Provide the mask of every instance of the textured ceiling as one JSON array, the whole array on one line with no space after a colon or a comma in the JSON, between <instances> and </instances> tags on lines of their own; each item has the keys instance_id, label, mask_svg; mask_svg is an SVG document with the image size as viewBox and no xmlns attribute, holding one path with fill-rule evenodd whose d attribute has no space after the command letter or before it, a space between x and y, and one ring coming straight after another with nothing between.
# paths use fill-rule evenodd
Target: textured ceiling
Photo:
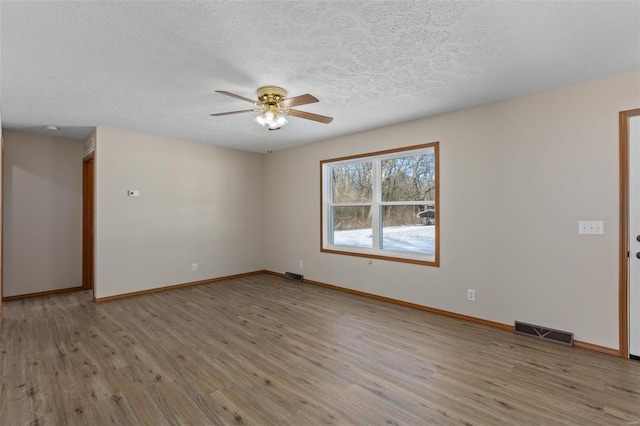
<instances>
[{"instance_id":1,"label":"textured ceiling","mask_svg":"<svg viewBox=\"0 0 640 426\"><path fill-rule=\"evenodd\" d=\"M115 2L0 2L0 7L0 102L3 124L6 128L42 132L47 124L60 126L59 135L83 138L93 126L102 126L264 153L269 143L276 150L583 81L640 69L640 1L553 2L309 1ZM254 99L257 87L277 84L289 90L289 97L311 92L321 102L296 108L334 117L334 121L327 125L292 117L280 131L269 132L255 123L253 113L210 118L209 113L252 108L248 103L213 92L224 89Z\"/></svg>"}]
</instances>

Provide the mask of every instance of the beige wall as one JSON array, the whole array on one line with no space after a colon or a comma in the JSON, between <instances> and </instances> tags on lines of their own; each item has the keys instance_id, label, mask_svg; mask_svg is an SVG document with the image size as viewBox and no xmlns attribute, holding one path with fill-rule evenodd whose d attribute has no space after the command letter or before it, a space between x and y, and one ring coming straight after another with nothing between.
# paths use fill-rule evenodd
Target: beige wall
<instances>
[{"instance_id":1,"label":"beige wall","mask_svg":"<svg viewBox=\"0 0 640 426\"><path fill-rule=\"evenodd\" d=\"M208 145L136 134L98 127L96 141L96 249L95 296L99 298L259 270L263 269L263 155L220 148ZM127 197L127 190L140 190L140 197ZM198 263L198 271L192 272L192 263Z\"/></svg>"},{"instance_id":2,"label":"beige wall","mask_svg":"<svg viewBox=\"0 0 640 426\"><path fill-rule=\"evenodd\" d=\"M282 151L265 157L265 268L276 272L293 271L313 280L507 324L518 320L575 332L576 339L611 348L618 348L618 111L640 107L640 73L635 72L509 100ZM439 268L376 260L370 265L362 258L320 252L319 160L429 142L440 141L440 184L441 264ZM578 235L578 220L605 220L605 236ZM466 301L466 289L476 289L476 302ZM298 269L298 260L304 260L304 269Z\"/></svg>"},{"instance_id":3,"label":"beige wall","mask_svg":"<svg viewBox=\"0 0 640 426\"><path fill-rule=\"evenodd\" d=\"M298 272L310 279L507 324L520 320L575 332L575 339L611 348L618 348L618 111L640 107L640 73L634 72L278 152L266 156L104 128L96 130L96 298L265 269ZM440 140L441 268L375 260L370 266L366 259L320 252L319 160L423 143ZM63 272L74 276L62 280L80 286L82 141L54 140L77 144L77 162L50 153L55 144L47 143L36 149L10 143L9 139L42 142L48 137L5 131L5 269L4 296L48 290L41 285ZM65 232L51 223L65 215L31 207L36 201L48 200L57 206L77 205L76 230ZM605 236L582 236L577 233L578 220L605 220ZM69 182L64 161L77 165L77 190L62 190L61 182ZM70 246L77 247L75 266L59 270L59 258ZM38 275L17 289L9 278L18 270ZM476 289L476 302L466 301L466 288ZM139 189L141 197L127 197L127 189ZM36 216L35 229L21 223ZM15 206L21 206L28 214L15 216ZM48 240L34 245L32 239L47 236ZM11 146L27 154L12 155ZM23 228L28 238L14 237ZM191 263L198 263L198 271L191 271ZM304 260L304 269L298 269L298 260ZM20 185L34 186L23 192ZM31 164L39 157L43 164Z\"/></svg>"},{"instance_id":4,"label":"beige wall","mask_svg":"<svg viewBox=\"0 0 640 426\"><path fill-rule=\"evenodd\" d=\"M4 297L81 286L82 176L82 141L43 135L4 130L4 166L3 170L4 236Z\"/></svg>"}]
</instances>

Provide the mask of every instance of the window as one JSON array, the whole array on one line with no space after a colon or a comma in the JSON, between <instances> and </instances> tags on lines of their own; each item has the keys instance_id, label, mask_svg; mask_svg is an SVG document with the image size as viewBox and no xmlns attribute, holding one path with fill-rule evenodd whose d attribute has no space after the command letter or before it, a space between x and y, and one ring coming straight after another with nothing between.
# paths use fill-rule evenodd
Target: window
<instances>
[{"instance_id":1,"label":"window","mask_svg":"<svg viewBox=\"0 0 640 426\"><path fill-rule=\"evenodd\" d=\"M322 191L321 197L322 215L322 251L326 252L438 266L439 262L438 167L438 142L405 148L321 161Z\"/></svg>"}]
</instances>

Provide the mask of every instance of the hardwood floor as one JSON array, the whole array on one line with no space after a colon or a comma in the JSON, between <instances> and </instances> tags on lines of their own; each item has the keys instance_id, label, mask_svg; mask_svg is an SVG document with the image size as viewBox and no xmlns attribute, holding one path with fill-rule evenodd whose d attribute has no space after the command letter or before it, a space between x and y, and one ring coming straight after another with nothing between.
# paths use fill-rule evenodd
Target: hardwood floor
<instances>
[{"instance_id":1,"label":"hardwood floor","mask_svg":"<svg viewBox=\"0 0 640 426\"><path fill-rule=\"evenodd\" d=\"M386 425L455 424L478 425L624 425L640 423L640 363L576 348L570 348L463 321L316 286L291 282L271 275L259 275L95 304L87 291L5 302L0 336L0 425L194 424L293 425L334 424Z\"/></svg>"}]
</instances>

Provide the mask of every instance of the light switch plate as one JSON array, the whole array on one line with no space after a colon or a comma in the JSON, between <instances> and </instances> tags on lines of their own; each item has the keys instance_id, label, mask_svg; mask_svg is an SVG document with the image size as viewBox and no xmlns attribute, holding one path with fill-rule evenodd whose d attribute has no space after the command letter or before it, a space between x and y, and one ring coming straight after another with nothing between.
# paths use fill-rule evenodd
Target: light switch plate
<instances>
[{"instance_id":1,"label":"light switch plate","mask_svg":"<svg viewBox=\"0 0 640 426\"><path fill-rule=\"evenodd\" d=\"M604 235L604 221L579 221L579 234L584 235Z\"/></svg>"}]
</instances>

